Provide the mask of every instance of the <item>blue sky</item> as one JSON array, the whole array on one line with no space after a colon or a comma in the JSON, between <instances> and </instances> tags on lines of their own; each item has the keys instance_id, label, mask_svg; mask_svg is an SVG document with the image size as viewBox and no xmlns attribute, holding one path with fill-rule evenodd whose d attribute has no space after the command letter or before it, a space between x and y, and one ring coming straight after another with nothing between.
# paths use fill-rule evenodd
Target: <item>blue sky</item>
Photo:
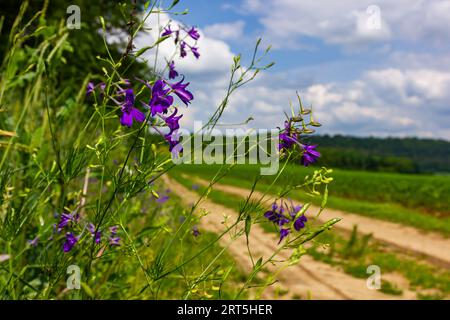
<instances>
[{"instance_id":1,"label":"blue sky","mask_svg":"<svg viewBox=\"0 0 450 320\"><path fill-rule=\"evenodd\" d=\"M236 0L230 1L208 0L181 0L174 12L189 8L189 15L172 14L165 19L198 27L202 36L197 44L202 55L199 60L189 57L175 61L179 70L189 80L196 99L186 112L184 121L187 126L194 120L205 120L223 98L233 56L241 52L244 62L248 61L258 37L263 37L263 47L271 44L273 48L265 62L276 61L275 66L265 72L253 82L237 91L231 100L227 115L221 120L226 123L237 123L252 116L255 120L248 126L270 128L283 124L283 111L289 110L289 102L295 100L295 91L299 91L305 104L313 106L317 118L323 125L319 133L342 134L362 136L414 136L450 139L450 0L343 0L339 1L279 0Z\"/></svg>"}]
</instances>

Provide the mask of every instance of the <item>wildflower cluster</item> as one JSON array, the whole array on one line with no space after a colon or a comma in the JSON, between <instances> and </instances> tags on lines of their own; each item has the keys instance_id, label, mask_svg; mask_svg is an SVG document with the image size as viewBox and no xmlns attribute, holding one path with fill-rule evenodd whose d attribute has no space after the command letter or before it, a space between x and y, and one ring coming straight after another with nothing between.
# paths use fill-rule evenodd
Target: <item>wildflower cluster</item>
<instances>
[{"instance_id":1,"label":"wildflower cluster","mask_svg":"<svg viewBox=\"0 0 450 320\"><path fill-rule=\"evenodd\" d=\"M302 210L303 207L300 205L295 206L292 204L289 206L281 202L280 207L275 203L272 204L272 208L263 215L269 220L279 227L280 237L279 243L287 236L292 232L292 228L297 232L304 228L307 221L307 219Z\"/></svg>"},{"instance_id":2,"label":"wildflower cluster","mask_svg":"<svg viewBox=\"0 0 450 320\"><path fill-rule=\"evenodd\" d=\"M170 82L162 77L152 82L137 79L138 82L143 83L149 91L150 98L148 102L140 101L142 106L144 106L154 120L162 120L165 126L169 128L169 132L165 134L157 130L169 144L169 151L173 151L176 146L179 145L177 131L180 127L179 122L183 115L178 113L179 109L174 104L174 95L178 97L187 107L193 99L193 95L187 88L190 83L184 81L184 75L177 83ZM136 96L131 81L127 79L123 79L118 83L114 83L115 91L109 98L120 108L121 113L120 118L121 126L132 127L134 121L142 124L147 118L145 112L136 107ZM181 40L180 34L183 30L186 34L183 38L189 37L196 41L201 37L198 31L193 27L187 30L180 26L175 30L171 30L170 24L162 33L161 37L175 35L175 44L180 44L181 57L186 57L186 47L189 47L191 51L197 59L199 58L198 47L189 45L185 40ZM106 84L102 82L96 85L92 82L89 82L86 89L86 94L89 96L98 89L100 96L107 96L105 90ZM167 64L169 69L168 78L170 80L175 79L181 75L175 69L175 63L172 61ZM181 146L175 150L178 152L182 152Z\"/></svg>"},{"instance_id":3,"label":"wildflower cluster","mask_svg":"<svg viewBox=\"0 0 450 320\"><path fill-rule=\"evenodd\" d=\"M134 121L142 124L150 115L155 120L162 120L165 126L169 128L169 132L165 134L161 133L169 144L169 151L172 151L174 147L178 144L178 138L175 132L180 128L179 121L183 115L178 115L178 108L174 105L174 99L173 94L177 96L186 106L194 99L193 94L187 90L188 83L183 83L184 77L179 82L172 83L164 79L159 79L152 83L138 79L138 82L143 83L149 92L150 98L148 102L140 101L147 111L141 111L136 105L136 95L132 87L132 83L127 79L115 84L117 88L114 94L108 97L120 108L120 125L128 127L132 127ZM100 89L100 94L106 94L104 84L95 85L90 81L86 89L88 95L95 91L96 87ZM149 116L144 113L150 111ZM172 114L168 115L170 109Z\"/></svg>"},{"instance_id":4,"label":"wildflower cluster","mask_svg":"<svg viewBox=\"0 0 450 320\"><path fill-rule=\"evenodd\" d=\"M91 235L95 244L102 244L102 232L96 228L94 223L82 221L79 212L76 210L70 213L65 212L55 216L58 220L58 222L53 224L53 234L47 239L51 241L55 240L55 237L65 231L64 240L65 238L62 248L65 253L70 252L74 247L83 237L86 229L90 235ZM116 246L120 245L120 237L117 236L117 226L110 227L110 234L107 238L108 242L111 246ZM36 247L39 241L39 237L27 241L31 246Z\"/></svg>"},{"instance_id":5,"label":"wildflower cluster","mask_svg":"<svg viewBox=\"0 0 450 320\"><path fill-rule=\"evenodd\" d=\"M194 27L187 28L180 25L178 25L176 29L172 30L170 23L164 30L161 35L161 37L165 37L172 36L174 40L175 45L179 44L180 52L180 57L183 58L187 56L187 48L189 48L191 52L197 60L200 56L200 53L198 52L198 48L196 44L200 37L198 30ZM196 42L193 45L189 44L185 39L190 38Z\"/></svg>"},{"instance_id":6,"label":"wildflower cluster","mask_svg":"<svg viewBox=\"0 0 450 320\"><path fill-rule=\"evenodd\" d=\"M304 110L299 97L300 111L298 115L294 115L290 117L285 121L283 130L282 128L279 135L279 144L278 148L281 154L284 154L298 146L301 154L300 163L306 167L316 162L321 155L316 149L317 145L309 145L301 141L301 136L313 133L315 131L307 126L317 127L321 125L314 121L311 114L309 123L305 121L304 116L310 114L312 110Z\"/></svg>"}]
</instances>

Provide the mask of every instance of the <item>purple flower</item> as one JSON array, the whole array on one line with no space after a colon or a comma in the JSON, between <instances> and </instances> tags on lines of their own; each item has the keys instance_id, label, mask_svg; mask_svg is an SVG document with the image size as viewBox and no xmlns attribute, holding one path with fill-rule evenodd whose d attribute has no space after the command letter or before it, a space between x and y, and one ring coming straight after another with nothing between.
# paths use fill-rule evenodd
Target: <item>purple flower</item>
<instances>
[{"instance_id":1,"label":"purple flower","mask_svg":"<svg viewBox=\"0 0 450 320\"><path fill-rule=\"evenodd\" d=\"M181 83L184 81L184 76L180 81L174 84L169 84L169 85L174 93L187 105L194 98L191 92L185 89L190 84L189 82L184 84Z\"/></svg>"},{"instance_id":2,"label":"purple flower","mask_svg":"<svg viewBox=\"0 0 450 320\"><path fill-rule=\"evenodd\" d=\"M61 214L60 221L58 224L58 231L59 233L62 229L70 224L76 224L78 221L79 216L78 213L73 212L72 214L64 213Z\"/></svg>"},{"instance_id":3,"label":"purple flower","mask_svg":"<svg viewBox=\"0 0 450 320\"><path fill-rule=\"evenodd\" d=\"M167 202L169 200L169 196L167 195L163 195L156 199L156 202L161 204Z\"/></svg>"},{"instance_id":4,"label":"purple flower","mask_svg":"<svg viewBox=\"0 0 450 320\"><path fill-rule=\"evenodd\" d=\"M282 228L281 230L280 228L280 239L278 243L279 243L291 232L289 231L291 230Z\"/></svg>"},{"instance_id":5,"label":"purple flower","mask_svg":"<svg viewBox=\"0 0 450 320\"><path fill-rule=\"evenodd\" d=\"M126 89L125 92L125 99L123 104L122 105L122 115L120 119L121 124L124 126L131 127L133 123L133 119L137 121L138 122L142 122L145 120L145 116L141 111L134 107L135 97L133 91L133 89Z\"/></svg>"},{"instance_id":6,"label":"purple flower","mask_svg":"<svg viewBox=\"0 0 450 320\"><path fill-rule=\"evenodd\" d=\"M295 220L294 225L295 230L298 231L303 228L305 227L305 222L307 222L307 220L306 216L302 215L300 217Z\"/></svg>"},{"instance_id":7,"label":"purple flower","mask_svg":"<svg viewBox=\"0 0 450 320\"><path fill-rule=\"evenodd\" d=\"M304 151L301 159L301 163L306 167L310 164L311 164L317 161L317 159L322 155L317 151L314 149L318 146L316 145L303 145Z\"/></svg>"},{"instance_id":8,"label":"purple flower","mask_svg":"<svg viewBox=\"0 0 450 320\"><path fill-rule=\"evenodd\" d=\"M172 34L174 32L171 30L171 26L169 24L164 30L162 34L161 33L161 37L167 36Z\"/></svg>"},{"instance_id":9,"label":"purple flower","mask_svg":"<svg viewBox=\"0 0 450 320\"><path fill-rule=\"evenodd\" d=\"M280 230L280 239L279 243L290 233L292 225L297 232L304 228L307 221L307 217L303 214L299 217L296 216L300 211L302 207L301 205L293 206L292 204L290 208L286 206L287 212L285 216L284 212L284 208L282 203L279 207L276 203L274 203L271 210L267 211L264 215L270 221L279 226ZM284 227L286 224L290 224L288 228Z\"/></svg>"},{"instance_id":10,"label":"purple flower","mask_svg":"<svg viewBox=\"0 0 450 320\"><path fill-rule=\"evenodd\" d=\"M86 90L86 95L88 96L94 91L95 87L94 83L93 82L89 82L87 85Z\"/></svg>"},{"instance_id":11,"label":"purple flower","mask_svg":"<svg viewBox=\"0 0 450 320\"><path fill-rule=\"evenodd\" d=\"M289 149L298 142L298 136L296 132L292 129L290 121L285 121L285 126L284 130L279 136L280 143L279 144L278 149L280 150L285 149Z\"/></svg>"},{"instance_id":12,"label":"purple flower","mask_svg":"<svg viewBox=\"0 0 450 320\"><path fill-rule=\"evenodd\" d=\"M175 108L174 112L169 116L164 119L165 122L169 128L171 133L180 128L179 122L180 118L184 115L176 116L178 110L179 109Z\"/></svg>"},{"instance_id":13,"label":"purple flower","mask_svg":"<svg viewBox=\"0 0 450 320\"><path fill-rule=\"evenodd\" d=\"M193 189L191 190L199 190L200 186L196 184L192 184L191 188Z\"/></svg>"},{"instance_id":14,"label":"purple flower","mask_svg":"<svg viewBox=\"0 0 450 320\"><path fill-rule=\"evenodd\" d=\"M118 226L113 226L109 228L110 234L113 236L117 234Z\"/></svg>"},{"instance_id":15,"label":"purple flower","mask_svg":"<svg viewBox=\"0 0 450 320\"><path fill-rule=\"evenodd\" d=\"M101 231L95 231L95 226L91 223L90 222L87 228L88 230L94 238L95 243L98 244L101 242Z\"/></svg>"},{"instance_id":16,"label":"purple flower","mask_svg":"<svg viewBox=\"0 0 450 320\"><path fill-rule=\"evenodd\" d=\"M120 243L121 238L119 237L109 237L109 244L112 246L118 246L122 245Z\"/></svg>"},{"instance_id":17,"label":"purple flower","mask_svg":"<svg viewBox=\"0 0 450 320\"><path fill-rule=\"evenodd\" d=\"M173 61L169 63L169 79L174 79L179 75L177 71L175 70L175 66L174 61Z\"/></svg>"},{"instance_id":18,"label":"purple flower","mask_svg":"<svg viewBox=\"0 0 450 320\"><path fill-rule=\"evenodd\" d=\"M165 135L164 136L165 140L169 143L169 151L172 151L179 143L179 139L178 135L176 131L173 132ZM180 151L182 150L177 150Z\"/></svg>"},{"instance_id":19,"label":"purple flower","mask_svg":"<svg viewBox=\"0 0 450 320\"><path fill-rule=\"evenodd\" d=\"M198 237L201 233L199 232L197 224L196 226L195 224L192 228L192 233L194 237Z\"/></svg>"},{"instance_id":20,"label":"purple flower","mask_svg":"<svg viewBox=\"0 0 450 320\"><path fill-rule=\"evenodd\" d=\"M79 238L74 236L73 233L69 232L66 235L66 241L63 246L63 251L67 253L67 252L71 251L75 244L78 242Z\"/></svg>"},{"instance_id":21,"label":"purple flower","mask_svg":"<svg viewBox=\"0 0 450 320\"><path fill-rule=\"evenodd\" d=\"M191 51L197 60L198 58L199 60L200 54L198 51L198 48L196 47L190 47Z\"/></svg>"},{"instance_id":22,"label":"purple flower","mask_svg":"<svg viewBox=\"0 0 450 320\"><path fill-rule=\"evenodd\" d=\"M173 104L173 97L168 95L170 89L165 89L166 84L163 80L159 79L155 83L151 89L152 91L152 97L148 105L151 111L152 117L157 113L166 113L168 108Z\"/></svg>"},{"instance_id":23,"label":"purple flower","mask_svg":"<svg viewBox=\"0 0 450 320\"><path fill-rule=\"evenodd\" d=\"M187 32L192 39L197 40L200 38L200 34L199 34L198 30L195 29L195 27L193 27Z\"/></svg>"},{"instance_id":24,"label":"purple flower","mask_svg":"<svg viewBox=\"0 0 450 320\"><path fill-rule=\"evenodd\" d=\"M27 241L31 246L36 247L38 244L39 237L37 235L35 238L31 240L27 240Z\"/></svg>"},{"instance_id":25,"label":"purple flower","mask_svg":"<svg viewBox=\"0 0 450 320\"><path fill-rule=\"evenodd\" d=\"M120 242L121 238L115 235L117 235L118 226L114 226L109 228L110 234L109 238L108 236L109 244L112 246L120 246Z\"/></svg>"},{"instance_id":26,"label":"purple flower","mask_svg":"<svg viewBox=\"0 0 450 320\"><path fill-rule=\"evenodd\" d=\"M281 226L289 222L289 221L283 214L284 210L282 206L278 207L275 203L272 206L272 210L267 211L264 215L268 220L280 226Z\"/></svg>"},{"instance_id":27,"label":"purple flower","mask_svg":"<svg viewBox=\"0 0 450 320\"><path fill-rule=\"evenodd\" d=\"M187 54L186 49L186 43L183 41L181 41L180 46L180 57L182 58L186 57Z\"/></svg>"}]
</instances>

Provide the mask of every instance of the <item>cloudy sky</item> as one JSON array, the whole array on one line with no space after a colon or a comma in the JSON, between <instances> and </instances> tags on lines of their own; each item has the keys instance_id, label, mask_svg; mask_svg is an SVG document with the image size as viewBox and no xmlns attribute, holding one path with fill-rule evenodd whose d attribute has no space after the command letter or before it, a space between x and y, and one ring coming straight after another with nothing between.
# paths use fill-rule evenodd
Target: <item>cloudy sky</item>
<instances>
[{"instance_id":1,"label":"cloudy sky","mask_svg":"<svg viewBox=\"0 0 450 320\"><path fill-rule=\"evenodd\" d=\"M189 15L161 15L159 23L164 24L171 20L197 26L202 36L198 43L201 56L198 61L190 55L182 60L175 58L178 70L185 75L196 99L185 112L184 126L189 126L193 120L206 120L224 96L233 56L241 52L244 62L248 62L258 37L263 37L262 48L273 45L269 57L263 62L275 61L276 65L258 76L256 80L235 92L222 123L239 123L251 116L255 119L248 126L256 128L273 128L283 123L283 111L289 111L289 101L296 102L295 92L299 91L304 104L312 105L317 119L323 126L318 133L341 134L364 136L414 136L450 139L450 0L341 0L337 1L281 0L268 1L264 0L181 0L176 9L180 11L189 8ZM170 56L173 50L168 42L159 49L161 54ZM138 46L149 45L151 34L139 37ZM148 55L149 62L154 56Z\"/></svg>"}]
</instances>

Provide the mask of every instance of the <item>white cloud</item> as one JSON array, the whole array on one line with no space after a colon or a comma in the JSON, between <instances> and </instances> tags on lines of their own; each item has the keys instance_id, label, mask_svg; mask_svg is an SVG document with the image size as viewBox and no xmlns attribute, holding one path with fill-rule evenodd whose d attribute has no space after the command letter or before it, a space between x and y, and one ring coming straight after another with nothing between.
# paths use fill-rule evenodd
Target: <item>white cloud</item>
<instances>
[{"instance_id":1,"label":"white cloud","mask_svg":"<svg viewBox=\"0 0 450 320\"><path fill-rule=\"evenodd\" d=\"M445 123L450 121L450 116L441 110L449 110L450 93L445 89L450 87L450 72L428 69L410 69L404 70L392 68L367 71L359 80L329 84L317 84L304 89L304 98L314 105L319 121L323 122L325 130L342 133L350 133L358 135L379 135L383 136L392 135L423 135L450 139ZM432 125L433 130L429 131Z\"/></svg>"},{"instance_id":2,"label":"white cloud","mask_svg":"<svg viewBox=\"0 0 450 320\"><path fill-rule=\"evenodd\" d=\"M244 34L245 22L242 20L238 20L238 21L226 23L219 23L208 25L204 28L204 32L206 36L212 37L217 39L228 40L236 40L242 38Z\"/></svg>"},{"instance_id":3,"label":"white cloud","mask_svg":"<svg viewBox=\"0 0 450 320\"><path fill-rule=\"evenodd\" d=\"M305 36L319 38L327 43L340 44L351 48L393 39L400 39L404 41L416 41L421 40L438 42L450 39L450 0L394 0L344 0L340 1L328 0L319 1L297 0L280 0L271 2L260 0L244 0L241 11L258 15L267 35L274 44L282 48L295 46L299 41L298 37ZM375 5L380 9L379 15L381 22L379 29L370 28L371 22L379 16L376 11L367 11L369 7Z\"/></svg>"}]
</instances>

